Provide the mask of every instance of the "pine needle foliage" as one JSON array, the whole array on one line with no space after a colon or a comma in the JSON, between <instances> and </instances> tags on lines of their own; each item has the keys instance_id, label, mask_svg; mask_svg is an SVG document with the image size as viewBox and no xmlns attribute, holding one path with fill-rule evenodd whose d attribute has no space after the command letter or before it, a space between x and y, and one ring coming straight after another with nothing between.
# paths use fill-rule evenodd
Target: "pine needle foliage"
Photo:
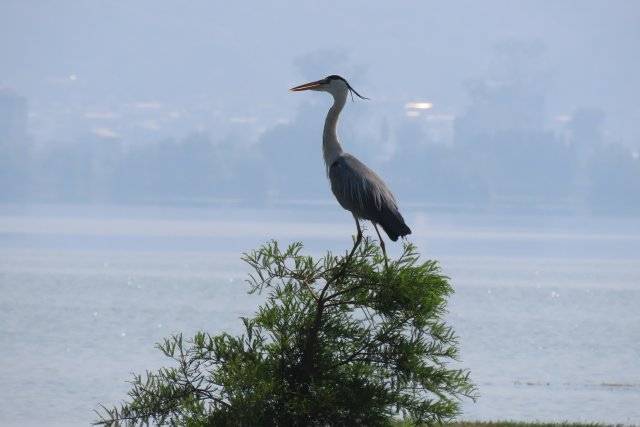
<instances>
[{"instance_id":1,"label":"pine needle foliage","mask_svg":"<svg viewBox=\"0 0 640 427\"><path fill-rule=\"evenodd\" d=\"M330 253L318 260L303 254L303 244L295 243L282 250L275 240L245 255L243 259L253 270L248 279L250 293L262 292L267 298L252 318L242 318L244 333L239 336L198 332L190 341L177 334L157 345L175 366L133 377L128 402L112 408L101 407L96 424L109 426L147 424L197 426L228 426L391 425L399 419L418 424L433 424L447 421L459 414L461 397L475 398L476 390L466 370L449 367L450 362L458 358L458 342L453 330L443 320L447 299L453 289L435 261L420 261L415 247L407 242L399 259L386 262L375 241L365 239L348 254L337 256Z\"/></svg>"}]
</instances>

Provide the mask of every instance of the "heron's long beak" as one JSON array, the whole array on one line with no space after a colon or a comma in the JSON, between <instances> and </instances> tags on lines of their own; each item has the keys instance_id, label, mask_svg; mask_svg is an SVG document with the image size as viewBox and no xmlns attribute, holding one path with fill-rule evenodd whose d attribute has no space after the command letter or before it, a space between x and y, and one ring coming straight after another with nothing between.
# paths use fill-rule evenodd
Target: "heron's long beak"
<instances>
[{"instance_id":1,"label":"heron's long beak","mask_svg":"<svg viewBox=\"0 0 640 427\"><path fill-rule=\"evenodd\" d=\"M313 89L321 86L324 82L323 80L320 80L316 81L307 83L294 87L289 90L293 91L301 91Z\"/></svg>"}]
</instances>

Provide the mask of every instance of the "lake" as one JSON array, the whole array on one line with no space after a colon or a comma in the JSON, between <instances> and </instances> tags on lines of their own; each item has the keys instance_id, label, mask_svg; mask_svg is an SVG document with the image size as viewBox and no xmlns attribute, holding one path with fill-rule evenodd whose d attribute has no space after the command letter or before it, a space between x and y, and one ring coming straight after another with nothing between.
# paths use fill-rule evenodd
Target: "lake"
<instances>
[{"instance_id":1,"label":"lake","mask_svg":"<svg viewBox=\"0 0 640 427\"><path fill-rule=\"evenodd\" d=\"M0 412L1 426L86 425L95 419L93 411L100 403L111 404L125 398L131 375L169 363L153 345L173 332L240 330L239 316L251 314L263 298L247 295L244 280L249 269L239 260L241 254L273 238L285 243L300 240L313 255L349 249L354 226L351 216L332 203L288 203L257 209L231 205L212 207L140 206L0 205ZM449 319L460 337L462 366L469 368L481 395L477 402L465 402L463 419L480 420L505 419L639 424L640 416L640 220L636 219L557 215L509 215L486 212L446 212L413 205L404 216L414 232L411 236L424 257L438 259L456 291L449 303ZM391 255L398 254L400 244L387 243Z\"/></svg>"}]
</instances>

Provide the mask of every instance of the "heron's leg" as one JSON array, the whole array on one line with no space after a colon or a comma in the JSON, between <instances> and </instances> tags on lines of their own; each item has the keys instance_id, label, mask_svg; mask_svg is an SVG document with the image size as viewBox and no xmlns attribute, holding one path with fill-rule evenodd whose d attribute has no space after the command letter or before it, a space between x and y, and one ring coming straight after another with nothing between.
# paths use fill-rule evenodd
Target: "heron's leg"
<instances>
[{"instance_id":1,"label":"heron's leg","mask_svg":"<svg viewBox=\"0 0 640 427\"><path fill-rule=\"evenodd\" d=\"M387 266L387 257L384 240L383 239L380 234L376 223L372 221L372 225L373 224L377 234L379 238L380 247L381 247L384 256L385 262L385 266Z\"/></svg>"},{"instance_id":2,"label":"heron's leg","mask_svg":"<svg viewBox=\"0 0 640 427\"><path fill-rule=\"evenodd\" d=\"M353 215L356 225L357 229L356 244L355 246L358 246L360 243L362 239L362 231L359 222L358 218L354 215Z\"/></svg>"},{"instance_id":3,"label":"heron's leg","mask_svg":"<svg viewBox=\"0 0 640 427\"><path fill-rule=\"evenodd\" d=\"M355 214L353 216L356 223L357 231L357 235L352 249L346 258L343 259L342 265L338 273L333 275L327 282L321 292L319 297L317 301L322 300L325 296L325 292L328 288L331 283L336 281L338 278L342 277L356 250L360 244L363 236L359 221ZM336 264L335 268L339 267L340 264Z\"/></svg>"},{"instance_id":4,"label":"heron's leg","mask_svg":"<svg viewBox=\"0 0 640 427\"><path fill-rule=\"evenodd\" d=\"M362 231L359 222L358 218L354 215L353 215L357 228L357 232L356 241L355 239L354 245L347 259L351 259L357 248L360 244L362 239Z\"/></svg>"}]
</instances>

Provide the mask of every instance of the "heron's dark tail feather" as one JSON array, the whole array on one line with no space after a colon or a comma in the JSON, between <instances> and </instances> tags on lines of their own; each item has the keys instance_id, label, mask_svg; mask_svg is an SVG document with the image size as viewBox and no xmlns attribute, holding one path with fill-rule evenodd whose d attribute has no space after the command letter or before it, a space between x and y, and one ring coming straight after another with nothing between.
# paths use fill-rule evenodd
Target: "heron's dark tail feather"
<instances>
[{"instance_id":1,"label":"heron's dark tail feather","mask_svg":"<svg viewBox=\"0 0 640 427\"><path fill-rule=\"evenodd\" d=\"M401 214L396 210L387 209L383 209L383 211L379 223L392 241L397 241L398 237L402 237L411 234L411 230L406 224Z\"/></svg>"}]
</instances>

